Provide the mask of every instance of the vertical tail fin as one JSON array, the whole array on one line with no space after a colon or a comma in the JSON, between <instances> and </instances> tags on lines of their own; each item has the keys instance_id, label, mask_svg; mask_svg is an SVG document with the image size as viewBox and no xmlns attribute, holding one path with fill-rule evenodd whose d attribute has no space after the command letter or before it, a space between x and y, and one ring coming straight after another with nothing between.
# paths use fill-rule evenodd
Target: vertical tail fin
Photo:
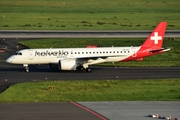
<instances>
[{"instance_id":1,"label":"vertical tail fin","mask_svg":"<svg viewBox=\"0 0 180 120\"><path fill-rule=\"evenodd\" d=\"M163 39L164 41L164 36L166 28L167 22L160 22L158 25L149 36L146 40L141 46L141 47L146 48L161 48L162 47Z\"/></svg>"}]
</instances>

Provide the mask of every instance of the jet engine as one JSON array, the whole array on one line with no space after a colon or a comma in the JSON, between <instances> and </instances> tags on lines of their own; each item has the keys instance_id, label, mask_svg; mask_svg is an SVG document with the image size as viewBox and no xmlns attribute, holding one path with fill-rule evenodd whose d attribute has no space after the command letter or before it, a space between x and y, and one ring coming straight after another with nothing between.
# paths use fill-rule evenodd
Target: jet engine
<instances>
[{"instance_id":1,"label":"jet engine","mask_svg":"<svg viewBox=\"0 0 180 120\"><path fill-rule=\"evenodd\" d=\"M76 70L77 67L76 60L66 59L62 60L59 60L58 66L59 70Z\"/></svg>"}]
</instances>

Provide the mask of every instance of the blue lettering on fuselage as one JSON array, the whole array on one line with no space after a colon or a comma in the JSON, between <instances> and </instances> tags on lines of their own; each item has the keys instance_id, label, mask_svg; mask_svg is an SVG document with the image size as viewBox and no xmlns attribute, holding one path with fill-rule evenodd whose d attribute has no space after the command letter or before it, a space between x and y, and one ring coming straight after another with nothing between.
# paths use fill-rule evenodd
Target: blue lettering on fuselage
<instances>
[{"instance_id":1,"label":"blue lettering on fuselage","mask_svg":"<svg viewBox=\"0 0 180 120\"><path fill-rule=\"evenodd\" d=\"M59 58L63 58L67 57L68 53L68 51L61 50L57 51L51 51L45 50L47 51L38 52L40 51L35 51L35 56L57 56Z\"/></svg>"}]
</instances>

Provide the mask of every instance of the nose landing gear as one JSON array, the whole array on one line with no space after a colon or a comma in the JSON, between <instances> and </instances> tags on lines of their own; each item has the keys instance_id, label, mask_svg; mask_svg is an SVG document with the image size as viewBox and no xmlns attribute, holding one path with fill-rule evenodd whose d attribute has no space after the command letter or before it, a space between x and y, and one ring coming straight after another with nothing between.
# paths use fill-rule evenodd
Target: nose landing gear
<instances>
[{"instance_id":1,"label":"nose landing gear","mask_svg":"<svg viewBox=\"0 0 180 120\"><path fill-rule=\"evenodd\" d=\"M25 72L27 72L28 74L29 70L28 64L23 64L23 67L25 67Z\"/></svg>"}]
</instances>

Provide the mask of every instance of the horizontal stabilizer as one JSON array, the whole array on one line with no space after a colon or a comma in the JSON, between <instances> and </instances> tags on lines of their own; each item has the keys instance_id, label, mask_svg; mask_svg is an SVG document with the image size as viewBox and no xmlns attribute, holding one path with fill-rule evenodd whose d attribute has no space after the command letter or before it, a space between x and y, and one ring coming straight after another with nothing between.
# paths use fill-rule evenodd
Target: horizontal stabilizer
<instances>
[{"instance_id":1,"label":"horizontal stabilizer","mask_svg":"<svg viewBox=\"0 0 180 120\"><path fill-rule=\"evenodd\" d=\"M163 52L171 50L168 48L159 48L161 49L157 49L149 51L150 52L155 53L163 51Z\"/></svg>"}]
</instances>

